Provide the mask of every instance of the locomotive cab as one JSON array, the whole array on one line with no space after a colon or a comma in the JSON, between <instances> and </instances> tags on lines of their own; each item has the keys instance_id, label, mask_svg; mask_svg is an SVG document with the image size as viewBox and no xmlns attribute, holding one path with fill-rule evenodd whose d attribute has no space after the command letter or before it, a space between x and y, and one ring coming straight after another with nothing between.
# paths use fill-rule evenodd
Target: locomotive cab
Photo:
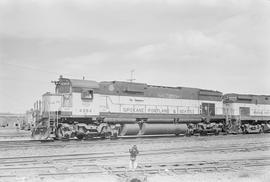
<instances>
[{"instance_id":1,"label":"locomotive cab","mask_svg":"<svg viewBox=\"0 0 270 182\"><path fill-rule=\"evenodd\" d=\"M54 81L55 85L55 93L47 93L42 96L42 110L40 118L38 120L38 126L36 127L43 131L43 135L45 135L45 130L47 133L51 133L50 137L57 138L68 138L73 137L77 135L81 137L83 132L84 135L98 133L97 126L95 121L99 114L98 109L98 104L95 100L95 91L99 86L97 82L93 81L85 80L67 79L60 76L59 81ZM34 135L41 135L37 128ZM48 137L50 136L44 136L41 138Z\"/></svg>"}]
</instances>

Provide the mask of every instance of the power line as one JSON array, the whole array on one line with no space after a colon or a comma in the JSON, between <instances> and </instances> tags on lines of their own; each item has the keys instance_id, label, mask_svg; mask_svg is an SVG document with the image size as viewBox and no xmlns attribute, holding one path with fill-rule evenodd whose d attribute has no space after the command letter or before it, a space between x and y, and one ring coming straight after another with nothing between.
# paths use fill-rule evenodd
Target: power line
<instances>
[{"instance_id":1,"label":"power line","mask_svg":"<svg viewBox=\"0 0 270 182\"><path fill-rule=\"evenodd\" d=\"M41 80L36 80L21 78L22 77L18 78L12 78L8 77L10 78L6 77L0 77L0 80L7 81L5 80L14 81L20 81L24 80L22 81L32 82L36 82L44 84L46 83L46 84L50 83L50 81L46 81L39 79Z\"/></svg>"},{"instance_id":2,"label":"power line","mask_svg":"<svg viewBox=\"0 0 270 182\"><path fill-rule=\"evenodd\" d=\"M53 72L38 68L26 66L17 64L13 64L5 62L1 62L1 64L4 64L17 67L24 69L28 69L36 71L40 71L49 73L54 74L58 74L60 73Z\"/></svg>"},{"instance_id":3,"label":"power line","mask_svg":"<svg viewBox=\"0 0 270 182\"><path fill-rule=\"evenodd\" d=\"M3 62L2 60L1 64L3 64L11 66L20 68L25 69L31 70L44 72L52 74L60 75L61 74L60 72L56 72L50 71L44 69L33 67L31 67L23 65L11 63ZM72 75L68 74L64 74L70 76L72 77Z\"/></svg>"}]
</instances>

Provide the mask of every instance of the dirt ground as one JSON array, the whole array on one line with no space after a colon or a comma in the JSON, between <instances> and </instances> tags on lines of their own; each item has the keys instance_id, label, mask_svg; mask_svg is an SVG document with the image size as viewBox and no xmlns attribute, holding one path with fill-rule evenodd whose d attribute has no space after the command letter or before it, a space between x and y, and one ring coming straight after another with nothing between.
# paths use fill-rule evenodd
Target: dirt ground
<instances>
[{"instance_id":1,"label":"dirt ground","mask_svg":"<svg viewBox=\"0 0 270 182\"><path fill-rule=\"evenodd\" d=\"M30 132L31 133L30 131L26 131L18 129L14 127L8 127L6 128L0 127L0 141L18 140L29 140L31 139L30 134L31 136Z\"/></svg>"},{"instance_id":2,"label":"dirt ground","mask_svg":"<svg viewBox=\"0 0 270 182\"><path fill-rule=\"evenodd\" d=\"M177 137L145 138L109 140L81 141L58 141L45 143L37 142L24 142L23 139L30 140L30 132L0 129L0 181L36 181L40 182L55 181L67 182L88 181L106 181L118 182L135 181L135 177L141 181L154 182L168 181L169 182L183 181L208 182L217 181L224 182L235 181L239 182L253 181L270 182L270 134L238 135L191 137ZM140 152L137 159L138 163L138 170L132 173L129 169L129 154L128 150L133 144L137 145ZM179 172L174 171L177 167L186 170ZM158 172L146 171L149 169L159 170ZM121 172L114 172L119 169L125 169ZM22 141L8 142L8 140L13 141L19 139ZM96 173L90 173L93 171L99 171ZM224 165L227 170L223 170Z\"/></svg>"},{"instance_id":3,"label":"dirt ground","mask_svg":"<svg viewBox=\"0 0 270 182\"><path fill-rule=\"evenodd\" d=\"M38 178L36 177L19 177L11 180L23 182L33 181L40 182L87 182L91 181L98 182L123 182L130 181L135 178L142 180L140 181L155 182L177 182L181 181L186 182L270 182L270 175L269 168L265 168L264 170L260 171L251 171L231 172L227 172L199 173L176 175L171 174L163 175L158 174L149 176L145 175L146 176L138 175L139 176L134 175L130 177L124 178L119 177L112 175L90 175L72 176L67 178L59 177ZM12 181L5 179L0 179L0 181Z\"/></svg>"}]
</instances>

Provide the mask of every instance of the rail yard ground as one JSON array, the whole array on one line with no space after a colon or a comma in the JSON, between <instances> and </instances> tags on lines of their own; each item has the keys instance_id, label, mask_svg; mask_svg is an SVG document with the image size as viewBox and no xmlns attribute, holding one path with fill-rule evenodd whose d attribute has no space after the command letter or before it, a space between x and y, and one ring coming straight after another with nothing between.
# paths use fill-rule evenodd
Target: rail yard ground
<instances>
[{"instance_id":1,"label":"rail yard ground","mask_svg":"<svg viewBox=\"0 0 270 182\"><path fill-rule=\"evenodd\" d=\"M134 181L135 178L140 181L155 182L167 181L171 182L178 181L218 181L222 182L229 181L259 181L266 182L270 181L270 134L230 135L208 136L176 137L134 138L130 138L113 140L69 141L51 141L43 142L30 140L30 132L21 130L0 128L0 181L35 181L39 182L48 181L111 181L119 182ZM133 144L137 145L140 152L138 158L138 167L135 172L129 171L129 154L128 150Z\"/></svg>"}]
</instances>

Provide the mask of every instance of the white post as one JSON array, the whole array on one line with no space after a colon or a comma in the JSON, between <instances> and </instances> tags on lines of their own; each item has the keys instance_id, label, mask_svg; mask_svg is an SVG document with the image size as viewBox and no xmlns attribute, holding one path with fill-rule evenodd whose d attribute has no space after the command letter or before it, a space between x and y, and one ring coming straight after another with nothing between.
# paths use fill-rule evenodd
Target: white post
<instances>
[{"instance_id":1,"label":"white post","mask_svg":"<svg viewBox=\"0 0 270 182\"><path fill-rule=\"evenodd\" d=\"M59 108L57 109L56 118L56 128L58 125L58 112Z\"/></svg>"}]
</instances>

